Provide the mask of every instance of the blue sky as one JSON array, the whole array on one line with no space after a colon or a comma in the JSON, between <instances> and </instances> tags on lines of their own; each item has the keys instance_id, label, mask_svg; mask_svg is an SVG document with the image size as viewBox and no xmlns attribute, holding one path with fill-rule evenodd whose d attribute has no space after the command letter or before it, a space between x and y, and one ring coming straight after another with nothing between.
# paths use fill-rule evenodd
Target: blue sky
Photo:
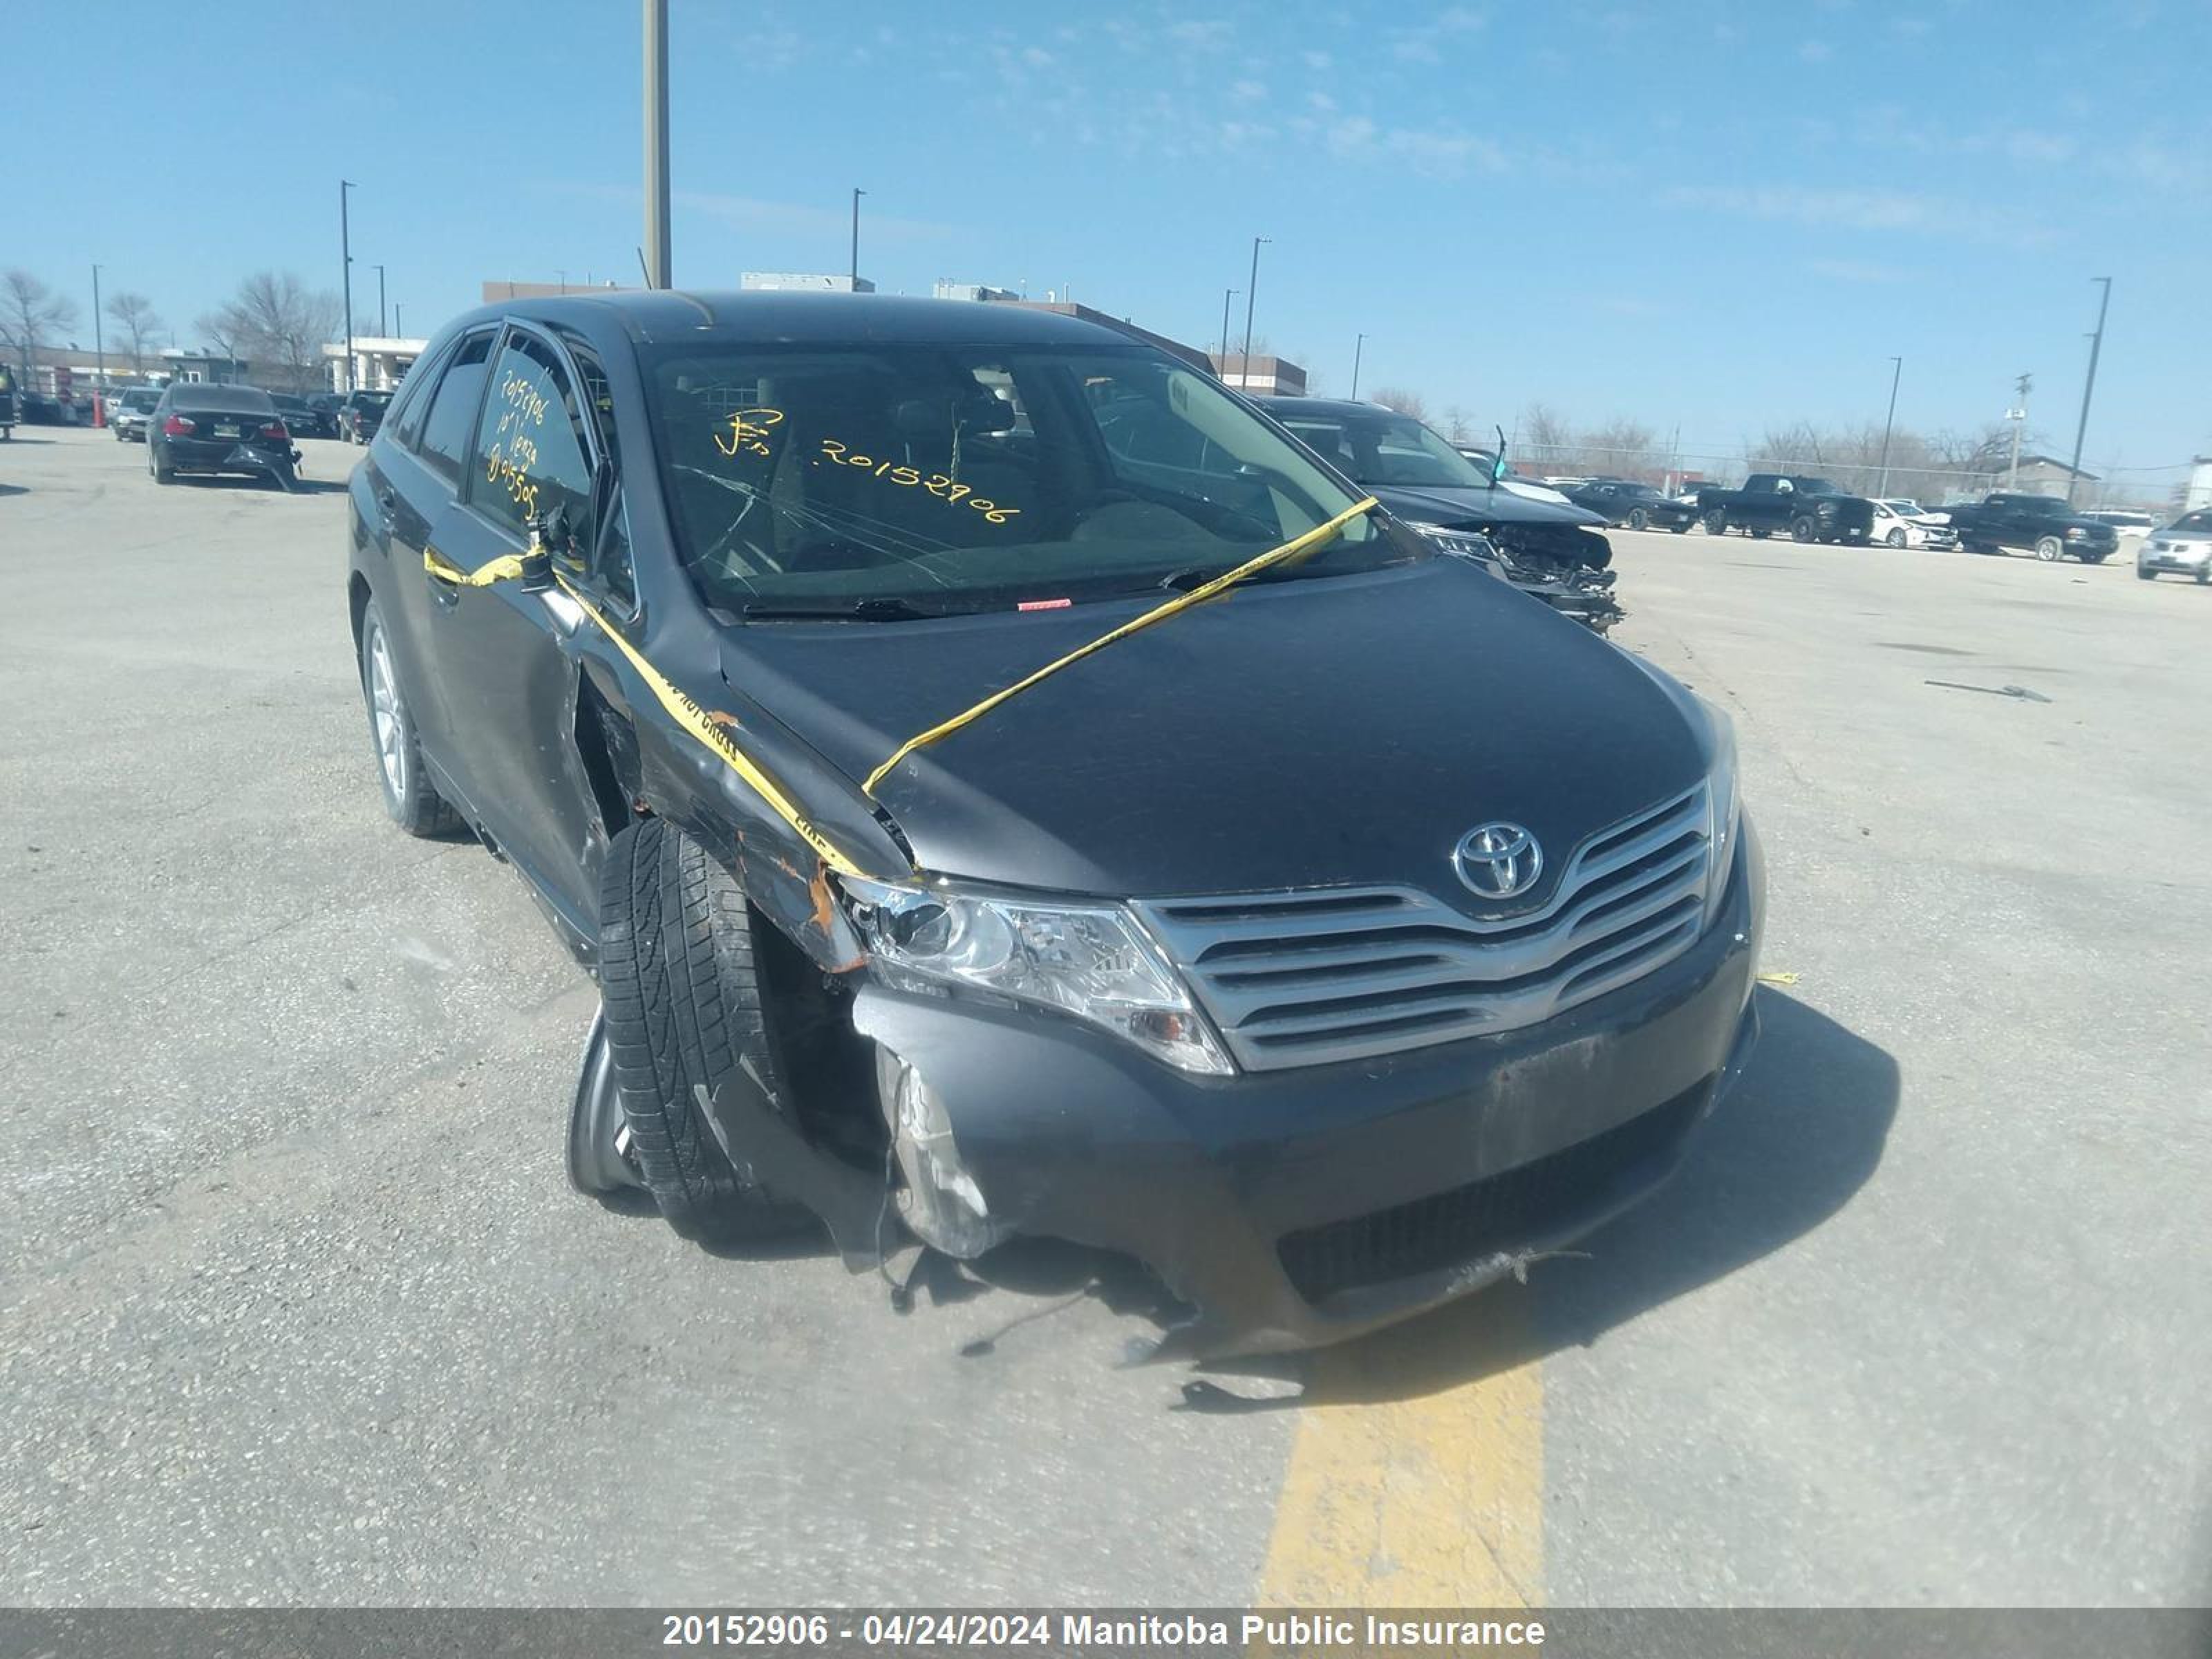
<instances>
[{"instance_id":1,"label":"blue sky","mask_svg":"<svg viewBox=\"0 0 2212 1659\"><path fill-rule=\"evenodd\" d=\"M1252 235L1264 234L1256 332L1344 393L1357 332L1369 334L1362 390L1397 384L1507 428L1534 400L1584 423L1626 416L1699 449L1730 451L1771 422L1880 420L1893 353L1905 357L1899 424L1968 428L2002 414L2014 374L2036 374L2033 429L2069 452L2100 275L2116 281L2087 462L2150 469L2212 450L2212 128L2203 96L2212 10L2200 3L1608 3L1155 4L962 7L672 0L674 261L679 283L733 287L742 269L843 270L850 187L865 185L862 267L885 290L925 291L937 276L1056 290L1195 343L1218 336L1223 289L1246 287ZM337 179L353 178L356 313L374 323L376 260L414 333L475 302L482 278L635 277L639 210L638 7L629 1L289 6L248 29L219 9L16 0L6 27L12 100L0 196L0 257L76 294L89 320L89 264L151 299L179 334L256 267L337 286Z\"/></svg>"}]
</instances>

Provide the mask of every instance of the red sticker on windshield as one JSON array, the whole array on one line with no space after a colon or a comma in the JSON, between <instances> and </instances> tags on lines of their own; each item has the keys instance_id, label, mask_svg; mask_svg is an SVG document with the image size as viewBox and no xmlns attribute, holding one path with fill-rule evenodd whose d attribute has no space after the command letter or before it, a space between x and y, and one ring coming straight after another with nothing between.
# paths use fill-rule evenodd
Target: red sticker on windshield
<instances>
[{"instance_id":1,"label":"red sticker on windshield","mask_svg":"<svg viewBox=\"0 0 2212 1659\"><path fill-rule=\"evenodd\" d=\"M1030 611L1060 609L1071 607L1073 601L1069 597L1047 599L1029 600L1018 602L1017 609L1020 611Z\"/></svg>"}]
</instances>

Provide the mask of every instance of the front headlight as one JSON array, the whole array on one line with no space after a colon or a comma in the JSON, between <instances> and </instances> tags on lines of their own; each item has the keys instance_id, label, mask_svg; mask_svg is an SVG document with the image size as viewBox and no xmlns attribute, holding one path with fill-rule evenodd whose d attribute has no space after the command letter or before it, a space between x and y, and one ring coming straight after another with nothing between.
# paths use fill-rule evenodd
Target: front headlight
<instances>
[{"instance_id":1,"label":"front headlight","mask_svg":"<svg viewBox=\"0 0 2212 1659\"><path fill-rule=\"evenodd\" d=\"M2067 527L2063 532L2064 538L2070 540L2085 538L2087 533L2082 527Z\"/></svg>"},{"instance_id":2,"label":"front headlight","mask_svg":"<svg viewBox=\"0 0 2212 1659\"><path fill-rule=\"evenodd\" d=\"M1050 904L936 886L911 887L841 877L851 915L876 966L895 984L902 974L945 984L962 985L1061 1011L1105 1028L1184 1071L1225 1075L1234 1069L1173 968L1127 911L1108 904Z\"/></svg>"},{"instance_id":3,"label":"front headlight","mask_svg":"<svg viewBox=\"0 0 2212 1659\"><path fill-rule=\"evenodd\" d=\"M1415 522L1408 526L1420 533L1442 552L1478 561L1495 569L1498 557L1497 548L1488 538L1476 532L1453 529L1431 523Z\"/></svg>"},{"instance_id":4,"label":"front headlight","mask_svg":"<svg viewBox=\"0 0 2212 1659\"><path fill-rule=\"evenodd\" d=\"M1711 856L1703 924L1709 928L1718 916L1725 896L1741 829L1741 810L1738 778L1737 746L1732 721L1724 712L1709 703L1704 705L1711 723L1712 747L1707 777L1708 806L1708 836Z\"/></svg>"}]
</instances>

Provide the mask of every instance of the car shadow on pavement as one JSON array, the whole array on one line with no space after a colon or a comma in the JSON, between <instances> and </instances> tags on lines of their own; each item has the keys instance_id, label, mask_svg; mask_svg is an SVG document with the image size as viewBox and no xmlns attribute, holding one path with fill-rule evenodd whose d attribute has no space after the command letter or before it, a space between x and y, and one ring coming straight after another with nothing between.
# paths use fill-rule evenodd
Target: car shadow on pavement
<instances>
[{"instance_id":1,"label":"car shadow on pavement","mask_svg":"<svg viewBox=\"0 0 2212 1659\"><path fill-rule=\"evenodd\" d=\"M1287 1364L1229 1364L1210 1369L1297 1381L1301 1393L1251 1401L1198 1383L1190 1407L1230 1411L1408 1400L1459 1386L1596 1339L1679 1296L1723 1278L1809 1233L1848 1202L1877 1169L1899 1100L1900 1072L1890 1054L1795 998L1760 988L1761 1037L1742 1079L1692 1135L1680 1168L1658 1191L1554 1260L1532 1261L1525 1284L1510 1280L1404 1324L1321 1353L1292 1357Z\"/></svg>"}]
</instances>

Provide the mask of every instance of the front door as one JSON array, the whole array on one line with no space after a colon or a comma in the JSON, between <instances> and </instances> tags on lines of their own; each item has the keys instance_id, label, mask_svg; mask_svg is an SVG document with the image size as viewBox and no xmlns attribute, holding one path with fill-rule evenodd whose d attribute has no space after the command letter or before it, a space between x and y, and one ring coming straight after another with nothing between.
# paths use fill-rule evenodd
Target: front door
<instances>
[{"instance_id":1,"label":"front door","mask_svg":"<svg viewBox=\"0 0 2212 1659\"><path fill-rule=\"evenodd\" d=\"M515 580L479 587L446 584L438 616L452 750L465 792L498 847L531 878L543 897L586 938L594 932L597 815L574 738L578 672L572 645L583 613L561 589L527 593ZM557 351L535 335L511 328L496 350L469 454L463 493L432 529L434 545L449 563L471 571L526 547L533 520L559 508L580 529L589 514L592 466L569 371Z\"/></svg>"}]
</instances>

